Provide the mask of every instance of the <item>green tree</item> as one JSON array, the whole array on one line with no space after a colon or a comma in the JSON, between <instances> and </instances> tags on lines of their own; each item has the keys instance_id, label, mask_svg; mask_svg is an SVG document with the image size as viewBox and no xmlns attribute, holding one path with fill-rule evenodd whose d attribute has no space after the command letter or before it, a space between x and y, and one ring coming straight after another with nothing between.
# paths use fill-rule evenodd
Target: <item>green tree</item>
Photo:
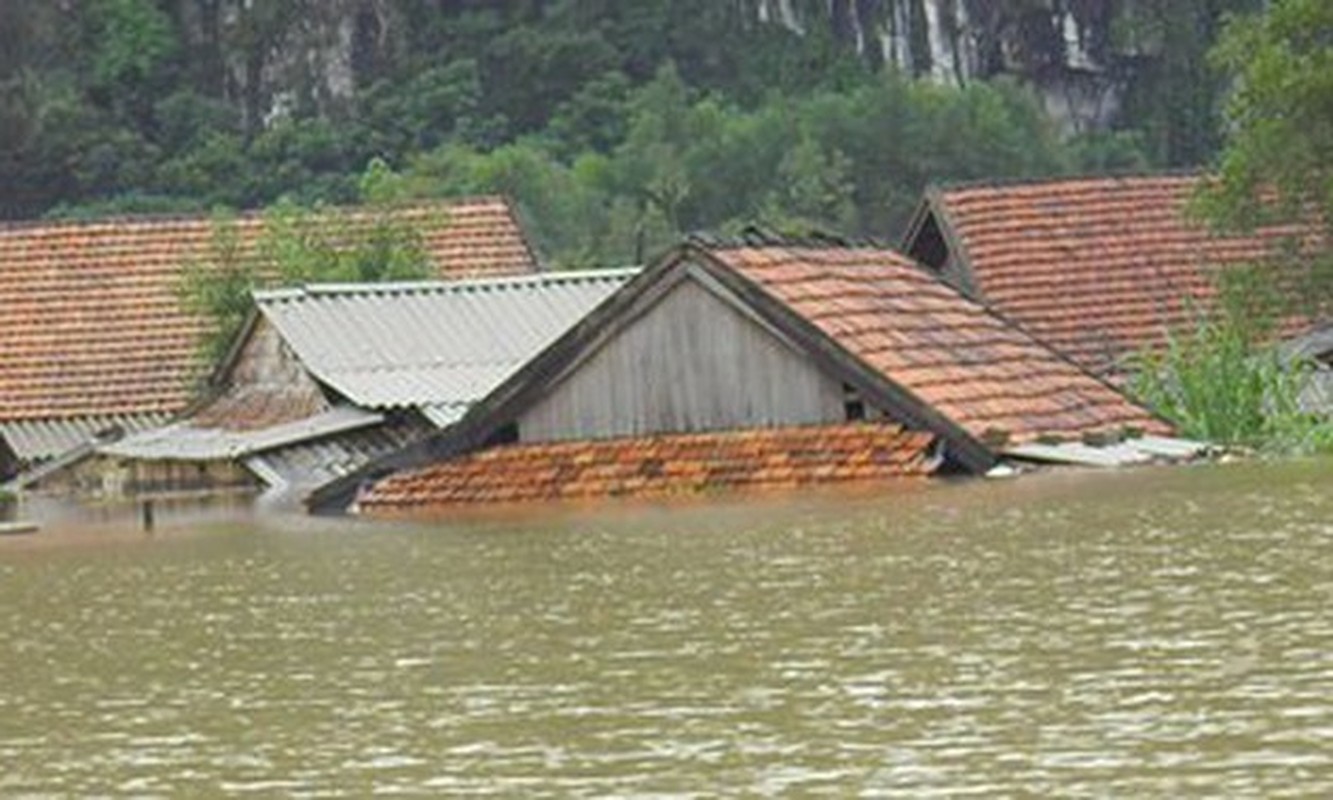
<instances>
[{"instance_id":1,"label":"green tree","mask_svg":"<svg viewBox=\"0 0 1333 800\"><path fill-rule=\"evenodd\" d=\"M92 69L95 80L101 85L109 87L118 85L132 87L152 77L162 64L175 53L178 43L170 18L149 0L99 0L91 5L92 37L97 46L93 50Z\"/></svg>"},{"instance_id":2,"label":"green tree","mask_svg":"<svg viewBox=\"0 0 1333 800\"><path fill-rule=\"evenodd\" d=\"M548 172L556 183L596 177L602 213L646 242L650 230L707 225L775 209L771 184L793 143L811 139L829 159L848 159L857 229L886 235L924 179L1030 174L1044 170L1054 147L1024 93L990 80L1005 73L1036 84L1061 71L1068 59L1067 14L1075 20L1080 47L1128 94L1116 133L1080 141L1065 163L1106 171L1158 163L1193 164L1211 155L1220 135L1215 120L1220 81L1201 67L1223 11L1254 7L1262 0L750 0L133 0L0 0L0 216L37 216L54 207L260 206L291 195L303 203L346 203L356 195L356 170L376 156L401 169L434 150L547 154L562 165ZM926 35L979 46L978 91L932 86L918 92L881 57L884 33L914 49L905 70L915 77L938 71ZM673 101L690 118L662 127L651 109ZM795 123L819 104L839 112L833 121ZM663 92L662 72L674 70L683 104ZM862 102L870 104L864 121L853 118ZM780 136L758 127L776 122ZM724 141L694 142L717 133Z\"/></svg>"},{"instance_id":3,"label":"green tree","mask_svg":"<svg viewBox=\"0 0 1333 800\"><path fill-rule=\"evenodd\" d=\"M1175 167L1200 165L1215 155L1222 139L1219 100L1225 89L1225 78L1209 67L1208 52L1215 42L1226 12L1247 11L1258 7L1259 0L1174 0L1162 3L1120 3L1110 34L1116 52L1151 55L1135 60L1125 87L1124 105L1117 128L1136 132L1153 163Z\"/></svg>"},{"instance_id":4,"label":"green tree","mask_svg":"<svg viewBox=\"0 0 1333 800\"><path fill-rule=\"evenodd\" d=\"M185 307L209 321L200 348L206 363L214 363L225 354L253 308L252 291L271 286L323 282L367 282L421 279L432 276L431 263L419 221L409 221L401 211L406 200L399 179L381 162L371 162L358 182L366 205L358 209L303 207L287 199L269 208L264 216L262 232L255 243L245 242L234 214L215 214L212 239L205 254L184 266L179 292ZM426 221L435 228L448 222L442 219Z\"/></svg>"},{"instance_id":5,"label":"green tree","mask_svg":"<svg viewBox=\"0 0 1333 800\"><path fill-rule=\"evenodd\" d=\"M1308 313L1325 314L1333 307L1333 2L1322 0L1273 0L1263 14L1232 17L1214 54L1215 62L1231 77L1233 86L1225 108L1228 137L1218 165L1218 180L1210 185L1202 200L1203 211L1218 225L1243 231L1274 224L1322 225L1322 239L1292 240L1270 265L1280 269L1284 281L1294 279L1300 284L1295 293Z\"/></svg>"},{"instance_id":6,"label":"green tree","mask_svg":"<svg viewBox=\"0 0 1333 800\"><path fill-rule=\"evenodd\" d=\"M853 199L852 164L838 149L826 150L812 139L802 138L783 158L778 167L776 186L771 191L763 220L780 230L810 228L829 226L834 230L854 231L856 213Z\"/></svg>"}]
</instances>

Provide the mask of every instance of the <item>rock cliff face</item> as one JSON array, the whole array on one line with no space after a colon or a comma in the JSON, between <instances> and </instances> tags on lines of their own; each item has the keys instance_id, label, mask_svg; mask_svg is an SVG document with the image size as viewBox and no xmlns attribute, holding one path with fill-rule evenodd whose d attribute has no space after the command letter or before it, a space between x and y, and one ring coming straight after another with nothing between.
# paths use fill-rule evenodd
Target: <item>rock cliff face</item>
<instances>
[{"instance_id":1,"label":"rock cliff face","mask_svg":"<svg viewBox=\"0 0 1333 800\"><path fill-rule=\"evenodd\" d=\"M1101 129L1114 120L1126 87L1138 71L1162 54L1163 5L1192 6L1185 0L1164 4L1150 0L731 0L763 23L781 25L802 34L822 29L876 67L890 65L921 78L957 85L1006 74L1037 88L1050 112L1071 132ZM390 55L404 25L396 0L190 0L176 4L198 42L231 96L242 98L255 123L270 119L303 102L334 103L350 96L364 67Z\"/></svg>"},{"instance_id":2,"label":"rock cliff face","mask_svg":"<svg viewBox=\"0 0 1333 800\"><path fill-rule=\"evenodd\" d=\"M361 73L390 47L389 38L397 27L392 0L177 0L170 5L196 61L196 70L218 95L238 101L250 125L258 128L306 103L325 108L351 97Z\"/></svg>"},{"instance_id":3,"label":"rock cliff face","mask_svg":"<svg viewBox=\"0 0 1333 800\"><path fill-rule=\"evenodd\" d=\"M1050 112L1072 132L1100 129L1108 125L1117 113L1125 86L1140 65L1160 54L1160 42L1152 42L1152 32L1162 30L1161 14L1149 4L1134 0L754 0L759 18L803 32L820 23L830 25L835 36L858 51L873 64L888 64L919 77L956 85L1007 73L1037 88Z\"/></svg>"}]
</instances>

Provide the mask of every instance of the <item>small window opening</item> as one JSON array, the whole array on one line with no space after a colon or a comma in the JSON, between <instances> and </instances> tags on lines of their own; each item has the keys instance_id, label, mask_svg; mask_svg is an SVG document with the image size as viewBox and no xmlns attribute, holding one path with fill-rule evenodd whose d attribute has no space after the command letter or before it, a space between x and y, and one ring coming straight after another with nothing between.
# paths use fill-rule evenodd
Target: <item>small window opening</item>
<instances>
[{"instance_id":1,"label":"small window opening","mask_svg":"<svg viewBox=\"0 0 1333 800\"><path fill-rule=\"evenodd\" d=\"M867 419L866 406L858 391L848 384L843 384L843 404L846 421L861 421Z\"/></svg>"},{"instance_id":2,"label":"small window opening","mask_svg":"<svg viewBox=\"0 0 1333 800\"><path fill-rule=\"evenodd\" d=\"M489 447L518 443L520 440L519 428L517 422L510 422L496 429L486 440L484 446Z\"/></svg>"},{"instance_id":3,"label":"small window opening","mask_svg":"<svg viewBox=\"0 0 1333 800\"><path fill-rule=\"evenodd\" d=\"M949 262L949 248L932 213L925 221L911 243L909 254L922 263L937 271L943 271Z\"/></svg>"}]
</instances>

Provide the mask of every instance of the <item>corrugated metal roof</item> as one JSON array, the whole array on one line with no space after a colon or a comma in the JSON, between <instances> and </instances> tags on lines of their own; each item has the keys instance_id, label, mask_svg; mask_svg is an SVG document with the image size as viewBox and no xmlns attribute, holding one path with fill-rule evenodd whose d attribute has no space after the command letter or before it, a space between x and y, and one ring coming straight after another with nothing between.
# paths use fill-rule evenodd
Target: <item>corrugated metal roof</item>
<instances>
[{"instance_id":1,"label":"corrugated metal roof","mask_svg":"<svg viewBox=\"0 0 1333 800\"><path fill-rule=\"evenodd\" d=\"M467 281L312 286L303 288L256 292L257 305L312 374L359 406L374 408L466 405L480 398L561 335L638 271L621 269Z\"/></svg>"},{"instance_id":2,"label":"corrugated metal roof","mask_svg":"<svg viewBox=\"0 0 1333 800\"><path fill-rule=\"evenodd\" d=\"M131 433L162 425L169 417L165 412L133 415L115 415L43 420L13 421L0 424L0 434L20 460L30 463L57 457L93 440L96 434L115 428Z\"/></svg>"},{"instance_id":3,"label":"corrugated metal roof","mask_svg":"<svg viewBox=\"0 0 1333 800\"><path fill-rule=\"evenodd\" d=\"M235 431L216 428L201 428L184 421L142 432L98 448L101 453L118 457L145 460L209 461L236 458L285 446L292 443L336 434L375 425L384 419L380 414L344 405L305 419L252 431Z\"/></svg>"},{"instance_id":4,"label":"corrugated metal roof","mask_svg":"<svg viewBox=\"0 0 1333 800\"><path fill-rule=\"evenodd\" d=\"M1006 449L1005 454L1016 458L1033 461L1096 467L1122 467L1159 461L1187 461L1200 457L1211 448L1207 443L1169 437L1145 436L1102 446L1073 442L1054 444L1029 443Z\"/></svg>"},{"instance_id":5,"label":"corrugated metal roof","mask_svg":"<svg viewBox=\"0 0 1333 800\"><path fill-rule=\"evenodd\" d=\"M398 449L425 433L417 424L398 422L378 425L314 441L305 441L253 455L245 460L245 465L276 492L314 488L354 471L377 457Z\"/></svg>"}]
</instances>

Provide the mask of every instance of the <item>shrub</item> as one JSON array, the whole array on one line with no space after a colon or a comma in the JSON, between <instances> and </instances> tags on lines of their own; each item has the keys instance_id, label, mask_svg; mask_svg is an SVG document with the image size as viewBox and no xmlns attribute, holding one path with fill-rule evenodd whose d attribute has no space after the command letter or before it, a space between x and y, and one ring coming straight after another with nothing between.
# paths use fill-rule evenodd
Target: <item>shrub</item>
<instances>
[{"instance_id":1,"label":"shrub","mask_svg":"<svg viewBox=\"0 0 1333 800\"><path fill-rule=\"evenodd\" d=\"M1140 355L1132 389L1143 401L1177 425L1182 435L1224 445L1238 445L1270 452L1301 453L1333 451L1333 423L1301 410L1300 393L1310 375L1310 365L1298 362L1284 363L1272 348L1262 345L1256 331L1268 327L1250 317L1229 313L1200 316L1193 330L1169 334L1165 348Z\"/></svg>"}]
</instances>

